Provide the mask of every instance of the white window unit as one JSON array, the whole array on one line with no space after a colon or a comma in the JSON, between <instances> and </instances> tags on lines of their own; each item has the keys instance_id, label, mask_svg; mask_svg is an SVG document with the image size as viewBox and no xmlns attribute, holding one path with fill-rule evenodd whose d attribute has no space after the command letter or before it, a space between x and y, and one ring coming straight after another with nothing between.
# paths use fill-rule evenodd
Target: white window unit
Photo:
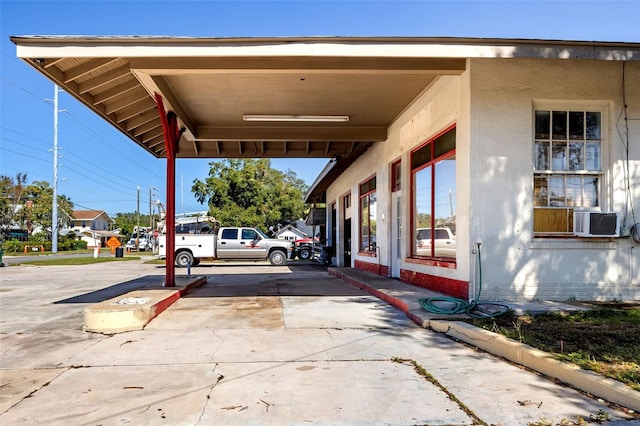
<instances>
[{"instance_id":1,"label":"white window unit","mask_svg":"<svg viewBox=\"0 0 640 426\"><path fill-rule=\"evenodd\" d=\"M620 233L620 218L618 213L614 212L584 211L574 211L573 229L576 236L583 237L619 237Z\"/></svg>"}]
</instances>

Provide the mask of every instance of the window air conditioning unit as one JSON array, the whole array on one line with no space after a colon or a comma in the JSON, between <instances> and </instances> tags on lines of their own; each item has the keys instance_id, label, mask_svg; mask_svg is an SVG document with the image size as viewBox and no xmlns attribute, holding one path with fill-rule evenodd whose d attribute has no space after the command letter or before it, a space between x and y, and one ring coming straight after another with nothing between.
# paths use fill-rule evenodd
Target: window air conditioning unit
<instances>
[{"instance_id":1,"label":"window air conditioning unit","mask_svg":"<svg viewBox=\"0 0 640 426\"><path fill-rule=\"evenodd\" d=\"M620 227L620 221L618 213L614 212L584 211L574 211L574 218L573 227L575 235L581 237L619 237Z\"/></svg>"}]
</instances>

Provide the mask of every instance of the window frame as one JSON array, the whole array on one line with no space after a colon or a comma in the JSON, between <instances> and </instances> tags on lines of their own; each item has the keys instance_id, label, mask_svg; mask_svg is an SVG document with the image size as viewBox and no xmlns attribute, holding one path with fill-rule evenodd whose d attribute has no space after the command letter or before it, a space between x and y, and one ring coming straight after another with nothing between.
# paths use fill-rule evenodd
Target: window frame
<instances>
[{"instance_id":1,"label":"window frame","mask_svg":"<svg viewBox=\"0 0 640 426\"><path fill-rule=\"evenodd\" d=\"M454 123L434 135L410 151L409 162L409 168L411 192L411 216L410 239L411 243L410 254L410 258L430 263L437 266L455 267L457 263L457 258L435 256L435 244L434 239L436 226L435 225L435 206L436 200L434 195L437 187L436 176L436 165L441 162L456 156L457 149L456 148L457 135L454 134L454 148L444 152L437 151L436 143L439 139L450 132L455 132L457 128L457 123ZM431 233L431 255L418 255L416 244L417 239L416 212L416 174L421 171L431 167L430 176L431 194L430 207L431 223L430 227ZM417 156L423 154L423 148L430 146L428 159L418 165L414 165Z\"/></svg>"},{"instance_id":2,"label":"window frame","mask_svg":"<svg viewBox=\"0 0 640 426\"><path fill-rule=\"evenodd\" d=\"M401 173L402 167L401 169L402 164L401 159L399 159L391 163L390 175L391 177L390 181L391 185L391 192L401 191Z\"/></svg>"},{"instance_id":3,"label":"window frame","mask_svg":"<svg viewBox=\"0 0 640 426\"><path fill-rule=\"evenodd\" d=\"M531 133L532 140L531 163L532 238L559 238L576 237L573 228L573 212L582 210L603 211L608 204L607 189L607 154L610 146L609 123L609 103L601 101L566 101L533 102ZM537 114L544 111L550 114L549 134L544 137L537 137ZM566 113L565 126L565 138L554 138L553 113ZM580 112L585 118L583 125L583 133L581 138L572 138L571 127L571 115ZM587 168L588 154L588 144L599 144L599 170L591 170ZM599 138L589 138L586 113L599 113ZM583 160L582 169L571 169L569 157L571 153L572 145L582 145L581 158ZM567 157L565 169L554 167L553 162L554 143L557 147L564 145L563 151ZM538 150L542 143L547 143L547 169L538 169ZM554 187L556 191L562 186L563 205L553 206L551 192ZM539 192L545 192L546 205L538 205ZM592 193L585 189L591 180L595 179L597 183ZM571 181L580 183L580 191L572 191L569 185ZM592 203L584 202L590 198L596 200ZM562 185L558 186L552 185L552 180ZM576 199L580 199L580 203L571 203ZM546 182L546 186L539 184Z\"/></svg>"},{"instance_id":4,"label":"window frame","mask_svg":"<svg viewBox=\"0 0 640 426\"><path fill-rule=\"evenodd\" d=\"M371 238L372 234L371 229L371 195L377 193L377 183L376 176L375 174L359 183L358 188L359 202L358 206L359 214L359 226L358 253L375 256L377 255L377 247L375 242L371 244ZM368 202L366 206L367 214L367 235L369 239L369 243L365 248L364 243L363 227L364 229L364 217L363 210L364 212L363 200L366 198ZM374 232L372 236L377 236ZM363 188L366 184L367 188ZM377 205L377 197L375 200Z\"/></svg>"}]
</instances>

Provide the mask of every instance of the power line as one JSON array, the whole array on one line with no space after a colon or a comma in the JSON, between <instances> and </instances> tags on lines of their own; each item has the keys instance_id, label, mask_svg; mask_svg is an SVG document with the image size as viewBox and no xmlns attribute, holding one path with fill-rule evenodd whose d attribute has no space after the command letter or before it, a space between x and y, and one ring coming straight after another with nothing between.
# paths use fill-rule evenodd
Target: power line
<instances>
[{"instance_id":1,"label":"power line","mask_svg":"<svg viewBox=\"0 0 640 426\"><path fill-rule=\"evenodd\" d=\"M122 157L135 166L137 170L143 170L164 182L165 176L141 165L139 161L134 161L131 155L126 153L92 129L86 125L72 114L68 112L62 117L68 117L70 122L74 124L78 128L91 135L99 142L111 149L113 152ZM43 103L49 105L44 98L14 82L2 76L3 81ZM68 157L68 155L72 155L84 162L91 165L92 169L99 169L109 174L112 173L97 165L89 162L70 151L67 151L64 156L68 162L74 164L80 169L89 170ZM19 131L2 126L3 128L47 146L50 144L38 138L31 136ZM65 166L67 170L71 171L108 188L115 189L102 181L98 181L81 173L73 167ZM4 151L8 152L28 158L32 158L39 161L50 162L24 153L3 148ZM108 130L120 137L124 137L114 128L108 125ZM112 179L101 176L116 185L121 185ZM146 155L140 157L146 161L151 161L151 158ZM91 170L91 176L96 175L95 170ZM163 188L165 185L156 185L156 188ZM27 146L18 142L10 141L20 145ZM121 179L129 184L133 183L132 182ZM111 175L119 179L119 175ZM29 146L29 148L37 150L37 149ZM128 143L127 146L134 146ZM158 194L161 198L163 194ZM122 193L124 193L120 190L116 190ZM16 59L12 56L12 60Z\"/></svg>"},{"instance_id":2,"label":"power line","mask_svg":"<svg viewBox=\"0 0 640 426\"><path fill-rule=\"evenodd\" d=\"M112 149L116 153L137 167L142 169L146 171L152 175L157 177L160 179L164 179L164 177L155 173L155 172L149 169L144 167L137 162L134 162L131 158L131 156L126 154L93 130L85 125L79 121L72 115L68 112L67 116L80 128L93 136L98 140Z\"/></svg>"},{"instance_id":3,"label":"power line","mask_svg":"<svg viewBox=\"0 0 640 426\"><path fill-rule=\"evenodd\" d=\"M50 143L41 139L37 138L7 127L5 126L0 126L0 128L17 134L33 140L47 146L50 146ZM4 139L9 140L11 140L6 138L2 137Z\"/></svg>"},{"instance_id":4,"label":"power line","mask_svg":"<svg viewBox=\"0 0 640 426\"><path fill-rule=\"evenodd\" d=\"M30 158L41 161L45 162L49 162L49 160L47 160L33 156L19 152L8 149L4 147L3 146L0 150L8 152Z\"/></svg>"},{"instance_id":5,"label":"power line","mask_svg":"<svg viewBox=\"0 0 640 426\"><path fill-rule=\"evenodd\" d=\"M125 178L124 178L117 174L115 174L111 171L104 168L96 164L92 163L81 157L71 152L67 152L63 157L72 162L69 158L67 154L69 154L83 162L89 164L91 167L96 168L106 173L110 177L108 178L104 176L100 175L102 177L111 180L113 183L112 177L118 178L118 179L127 184L133 184L134 182Z\"/></svg>"},{"instance_id":6,"label":"power line","mask_svg":"<svg viewBox=\"0 0 640 426\"><path fill-rule=\"evenodd\" d=\"M91 175L93 172L89 169L75 162L68 158L66 158L66 161L68 161L85 170L90 173L88 174L90 175L81 174L83 177L87 179L100 184L115 191L125 194L126 194L126 192L119 188L114 187L98 180L92 177ZM64 166L62 167L69 168L65 166Z\"/></svg>"},{"instance_id":7,"label":"power line","mask_svg":"<svg viewBox=\"0 0 640 426\"><path fill-rule=\"evenodd\" d=\"M24 88L16 83L12 82L12 81L5 78L6 77L1 77L2 80L8 84L24 92L41 101L46 104L48 104L44 98Z\"/></svg>"},{"instance_id":8,"label":"power line","mask_svg":"<svg viewBox=\"0 0 640 426\"><path fill-rule=\"evenodd\" d=\"M164 177L149 169L143 166L138 162L133 161L130 155L128 155L90 128L85 125L72 114L67 111L66 117L80 129L91 135L122 157L135 166L146 171L156 177L163 180ZM47 104L46 100L34 93L24 88L18 84L3 77L2 80L7 82L10 85ZM15 132L23 135L29 137L28 135L15 131ZM114 128L109 127L110 131L114 131ZM31 138L35 140L40 140L35 138ZM122 137L118 133L117 136Z\"/></svg>"},{"instance_id":9,"label":"power line","mask_svg":"<svg viewBox=\"0 0 640 426\"><path fill-rule=\"evenodd\" d=\"M91 177L96 175L107 181L117 185L119 183L112 179L112 177L116 177L127 184L131 184L132 182L113 174L105 169L87 161L79 157L80 159L88 164L92 167L102 170L110 174L109 177L100 174L84 166L69 158L68 153L76 157L76 155L69 152L64 155L65 162L68 162L74 164L81 169L90 173L90 175L86 175L69 166L63 165L64 168L80 175L99 184L111 189L125 193L119 188L114 188L113 186L107 185L104 181L100 181ZM6 141L37 151L37 152L48 153L48 151L40 150L26 144L5 138L1 138ZM42 159L18 152L3 148L5 151L20 155L29 157L49 163L49 159Z\"/></svg>"}]
</instances>

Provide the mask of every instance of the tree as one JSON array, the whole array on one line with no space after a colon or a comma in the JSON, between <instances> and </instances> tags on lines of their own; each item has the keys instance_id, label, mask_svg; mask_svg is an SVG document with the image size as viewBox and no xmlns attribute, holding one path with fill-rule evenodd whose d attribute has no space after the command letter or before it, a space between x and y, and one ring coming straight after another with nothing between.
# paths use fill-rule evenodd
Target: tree
<instances>
[{"instance_id":1,"label":"tree","mask_svg":"<svg viewBox=\"0 0 640 426\"><path fill-rule=\"evenodd\" d=\"M191 190L201 204L207 203L210 215L214 217L225 226L249 226L266 229L293 222L302 217L306 209L303 198L308 186L290 170L285 173L271 168L271 162L267 159L226 159L209 163L210 167L209 175L205 180L195 179Z\"/></svg>"},{"instance_id":2,"label":"tree","mask_svg":"<svg viewBox=\"0 0 640 426\"><path fill-rule=\"evenodd\" d=\"M39 228L43 231L48 232L52 230L53 190L47 181L36 181L25 187L25 198L24 209L26 216L26 228L31 234L35 229ZM57 200L57 208L63 212L59 217L57 226L61 227L63 219L69 216L73 209L73 204L69 198L64 195L58 195Z\"/></svg>"},{"instance_id":3,"label":"tree","mask_svg":"<svg viewBox=\"0 0 640 426\"><path fill-rule=\"evenodd\" d=\"M27 186L27 175L23 173L18 173L15 178L4 175L0 177L0 226L4 232L15 227L25 230L30 234L36 229L40 228L45 232L51 231L52 221L52 210L53 190L46 181L35 181ZM59 215L59 227L66 218L70 218L73 208L73 204L69 198L64 195L58 195L57 208L63 213Z\"/></svg>"},{"instance_id":4,"label":"tree","mask_svg":"<svg viewBox=\"0 0 640 426\"><path fill-rule=\"evenodd\" d=\"M113 217L115 229L120 229L121 235L131 235L138 222L136 213L116 213L114 219ZM141 227L148 227L150 222L150 215L140 214L139 223Z\"/></svg>"},{"instance_id":5,"label":"tree","mask_svg":"<svg viewBox=\"0 0 640 426\"><path fill-rule=\"evenodd\" d=\"M15 180L11 177L4 175L0 176L0 226L4 232L14 226L22 226L26 217L21 204L24 192L24 188L27 178L26 173L17 173Z\"/></svg>"}]
</instances>

